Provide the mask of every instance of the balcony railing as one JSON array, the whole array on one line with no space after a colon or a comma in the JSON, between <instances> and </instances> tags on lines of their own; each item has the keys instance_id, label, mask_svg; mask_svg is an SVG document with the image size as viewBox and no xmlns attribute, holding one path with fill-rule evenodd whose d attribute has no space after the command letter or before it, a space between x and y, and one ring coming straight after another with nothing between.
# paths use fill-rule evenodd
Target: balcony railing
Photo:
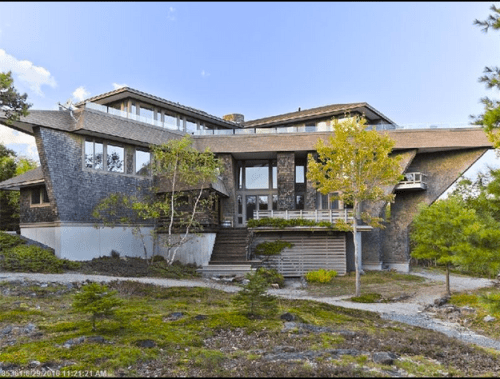
<instances>
[{"instance_id":1,"label":"balcony railing","mask_svg":"<svg viewBox=\"0 0 500 379\"><path fill-rule=\"evenodd\" d=\"M409 172L404 174L404 180L398 183L395 189L398 190L427 190L427 184L425 178L428 176L419 172Z\"/></svg>"},{"instance_id":2,"label":"balcony railing","mask_svg":"<svg viewBox=\"0 0 500 379\"><path fill-rule=\"evenodd\" d=\"M197 130L187 130L186 133L202 136L238 135L259 134L305 133L324 132L333 132L333 125L321 125L312 126L281 126L258 128L214 129L208 129L202 126ZM182 126L172 123L173 120L163 122L150 117L146 117L123 111L110 107L90 102L86 102L85 107L91 109L121 117L153 125L164 129L183 131ZM407 130L419 129L468 128L478 128L482 126L463 123L457 124L445 123L447 124L425 124L412 124L402 125L386 124L368 125L366 130L398 130L402 129Z\"/></svg>"},{"instance_id":3,"label":"balcony railing","mask_svg":"<svg viewBox=\"0 0 500 379\"><path fill-rule=\"evenodd\" d=\"M342 220L346 222L350 221L353 216L352 209L335 209L333 210L286 210L282 211L270 210L254 210L253 213L254 219L273 218L282 218L287 220L294 219L299 219L312 220L318 222L323 221L334 222L337 220Z\"/></svg>"}]
</instances>

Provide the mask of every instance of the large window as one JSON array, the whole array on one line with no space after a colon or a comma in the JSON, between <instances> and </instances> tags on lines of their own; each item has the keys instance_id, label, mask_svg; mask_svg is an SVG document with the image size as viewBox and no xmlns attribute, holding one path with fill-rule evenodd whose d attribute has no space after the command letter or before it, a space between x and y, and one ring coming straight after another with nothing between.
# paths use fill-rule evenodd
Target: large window
<instances>
[{"instance_id":1,"label":"large window","mask_svg":"<svg viewBox=\"0 0 500 379\"><path fill-rule=\"evenodd\" d=\"M103 164L103 143L99 142L89 141L85 141L85 167L94 169L99 170L103 170L104 165Z\"/></svg>"},{"instance_id":2,"label":"large window","mask_svg":"<svg viewBox=\"0 0 500 379\"><path fill-rule=\"evenodd\" d=\"M109 144L107 145L106 162L106 167L107 171L113 172L117 172L124 173L124 148L119 146Z\"/></svg>"},{"instance_id":3,"label":"large window","mask_svg":"<svg viewBox=\"0 0 500 379\"><path fill-rule=\"evenodd\" d=\"M125 159L124 148L120 146L93 140L86 140L84 146L84 153L85 167L90 169L99 170L103 170L111 172L115 172L124 173L125 163ZM106 160L102 158L106 156Z\"/></svg>"}]
</instances>

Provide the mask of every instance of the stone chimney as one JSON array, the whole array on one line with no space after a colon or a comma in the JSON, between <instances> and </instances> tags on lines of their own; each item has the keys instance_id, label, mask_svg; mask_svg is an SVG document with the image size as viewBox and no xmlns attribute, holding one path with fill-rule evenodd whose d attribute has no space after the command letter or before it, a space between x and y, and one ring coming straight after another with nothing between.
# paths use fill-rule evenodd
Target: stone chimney
<instances>
[{"instance_id":1,"label":"stone chimney","mask_svg":"<svg viewBox=\"0 0 500 379\"><path fill-rule=\"evenodd\" d=\"M231 121L240 124L244 122L244 115L242 114L235 113L231 114L228 114L223 116L223 119L227 121Z\"/></svg>"}]
</instances>

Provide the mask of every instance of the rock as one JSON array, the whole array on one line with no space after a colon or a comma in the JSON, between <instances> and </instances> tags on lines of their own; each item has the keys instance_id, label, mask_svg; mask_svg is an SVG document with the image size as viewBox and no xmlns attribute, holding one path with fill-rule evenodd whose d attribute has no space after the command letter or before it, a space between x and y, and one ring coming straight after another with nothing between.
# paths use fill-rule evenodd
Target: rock
<instances>
[{"instance_id":1,"label":"rock","mask_svg":"<svg viewBox=\"0 0 500 379\"><path fill-rule=\"evenodd\" d=\"M243 284L241 285L247 285L250 281L250 280L245 278L241 283Z\"/></svg>"},{"instance_id":2,"label":"rock","mask_svg":"<svg viewBox=\"0 0 500 379\"><path fill-rule=\"evenodd\" d=\"M279 289L279 287L280 289L279 284L275 283L272 283L271 286L271 288L275 289Z\"/></svg>"},{"instance_id":3,"label":"rock","mask_svg":"<svg viewBox=\"0 0 500 379\"><path fill-rule=\"evenodd\" d=\"M42 364L38 361L34 360L29 362L28 367L32 369L35 368L39 367Z\"/></svg>"},{"instance_id":4,"label":"rock","mask_svg":"<svg viewBox=\"0 0 500 379\"><path fill-rule=\"evenodd\" d=\"M483 320L485 322L491 322L496 320L496 318L492 316L488 315L484 317Z\"/></svg>"},{"instance_id":5,"label":"rock","mask_svg":"<svg viewBox=\"0 0 500 379\"><path fill-rule=\"evenodd\" d=\"M156 342L152 340L146 339L148 340L140 340L136 342L137 347L150 348L156 347Z\"/></svg>"},{"instance_id":6,"label":"rock","mask_svg":"<svg viewBox=\"0 0 500 379\"><path fill-rule=\"evenodd\" d=\"M11 333L13 329L13 327L9 325L9 326L6 327L0 331L0 334L5 335L7 335Z\"/></svg>"},{"instance_id":7,"label":"rock","mask_svg":"<svg viewBox=\"0 0 500 379\"><path fill-rule=\"evenodd\" d=\"M72 283L67 283L66 286L67 289L70 290L74 288L72 287L74 287Z\"/></svg>"},{"instance_id":8,"label":"rock","mask_svg":"<svg viewBox=\"0 0 500 379\"><path fill-rule=\"evenodd\" d=\"M174 313L170 313L166 318L165 316L164 321L174 321L178 320L183 317L184 317L184 314L181 312L172 312Z\"/></svg>"},{"instance_id":9,"label":"rock","mask_svg":"<svg viewBox=\"0 0 500 379\"><path fill-rule=\"evenodd\" d=\"M35 325L31 323L29 323L23 330L23 332L28 334L33 332L36 328L36 325Z\"/></svg>"},{"instance_id":10,"label":"rock","mask_svg":"<svg viewBox=\"0 0 500 379\"><path fill-rule=\"evenodd\" d=\"M196 315L194 318L194 319L199 321L204 320L208 318L209 317L205 315L201 315L200 313L200 315Z\"/></svg>"},{"instance_id":11,"label":"rock","mask_svg":"<svg viewBox=\"0 0 500 379\"><path fill-rule=\"evenodd\" d=\"M476 313L476 310L474 308L467 306L461 308L461 312L464 313L471 314Z\"/></svg>"},{"instance_id":12,"label":"rock","mask_svg":"<svg viewBox=\"0 0 500 379\"><path fill-rule=\"evenodd\" d=\"M384 364L385 365L392 365L394 361L394 359L397 359L397 356L395 354L387 352L376 352L372 354L372 359L374 363Z\"/></svg>"},{"instance_id":13,"label":"rock","mask_svg":"<svg viewBox=\"0 0 500 379\"><path fill-rule=\"evenodd\" d=\"M81 337L77 338L71 339L63 343L62 347L69 349L70 348L73 346L83 343L85 341L85 337Z\"/></svg>"},{"instance_id":14,"label":"rock","mask_svg":"<svg viewBox=\"0 0 500 379\"><path fill-rule=\"evenodd\" d=\"M48 283L43 283L39 285L41 286L39 287L43 288L47 288L48 287Z\"/></svg>"},{"instance_id":15,"label":"rock","mask_svg":"<svg viewBox=\"0 0 500 379\"><path fill-rule=\"evenodd\" d=\"M238 275L234 277L233 281L238 283L242 283L245 279L244 275Z\"/></svg>"},{"instance_id":16,"label":"rock","mask_svg":"<svg viewBox=\"0 0 500 379\"><path fill-rule=\"evenodd\" d=\"M294 321L296 320L296 316L288 312L283 314L279 317L283 320L290 322L290 321Z\"/></svg>"},{"instance_id":17,"label":"rock","mask_svg":"<svg viewBox=\"0 0 500 379\"><path fill-rule=\"evenodd\" d=\"M91 342L100 343L102 344L108 342L103 338L105 337L99 336L91 336L86 338L86 342Z\"/></svg>"},{"instance_id":18,"label":"rock","mask_svg":"<svg viewBox=\"0 0 500 379\"><path fill-rule=\"evenodd\" d=\"M449 296L445 296L438 299L434 300L434 304L439 307L442 306L448 302L450 297Z\"/></svg>"}]
</instances>

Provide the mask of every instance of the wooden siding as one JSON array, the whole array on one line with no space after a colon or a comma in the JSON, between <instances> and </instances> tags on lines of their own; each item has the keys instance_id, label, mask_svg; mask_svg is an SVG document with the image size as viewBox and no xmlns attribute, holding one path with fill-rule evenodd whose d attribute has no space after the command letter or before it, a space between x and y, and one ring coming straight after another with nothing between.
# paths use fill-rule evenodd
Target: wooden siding
<instances>
[{"instance_id":1,"label":"wooden siding","mask_svg":"<svg viewBox=\"0 0 500 379\"><path fill-rule=\"evenodd\" d=\"M291 248L285 248L280 255L270 257L263 265L277 269L280 273L286 277L294 277L301 276L310 271L314 271L320 268L337 271L338 275L345 275L346 271L346 238L345 233L331 233L305 232L288 233L283 232L279 233L258 233L253 239L251 247L253 253L256 245L262 242L273 241L278 239L290 242L295 245ZM258 256L265 259L266 257Z\"/></svg>"}]
</instances>

